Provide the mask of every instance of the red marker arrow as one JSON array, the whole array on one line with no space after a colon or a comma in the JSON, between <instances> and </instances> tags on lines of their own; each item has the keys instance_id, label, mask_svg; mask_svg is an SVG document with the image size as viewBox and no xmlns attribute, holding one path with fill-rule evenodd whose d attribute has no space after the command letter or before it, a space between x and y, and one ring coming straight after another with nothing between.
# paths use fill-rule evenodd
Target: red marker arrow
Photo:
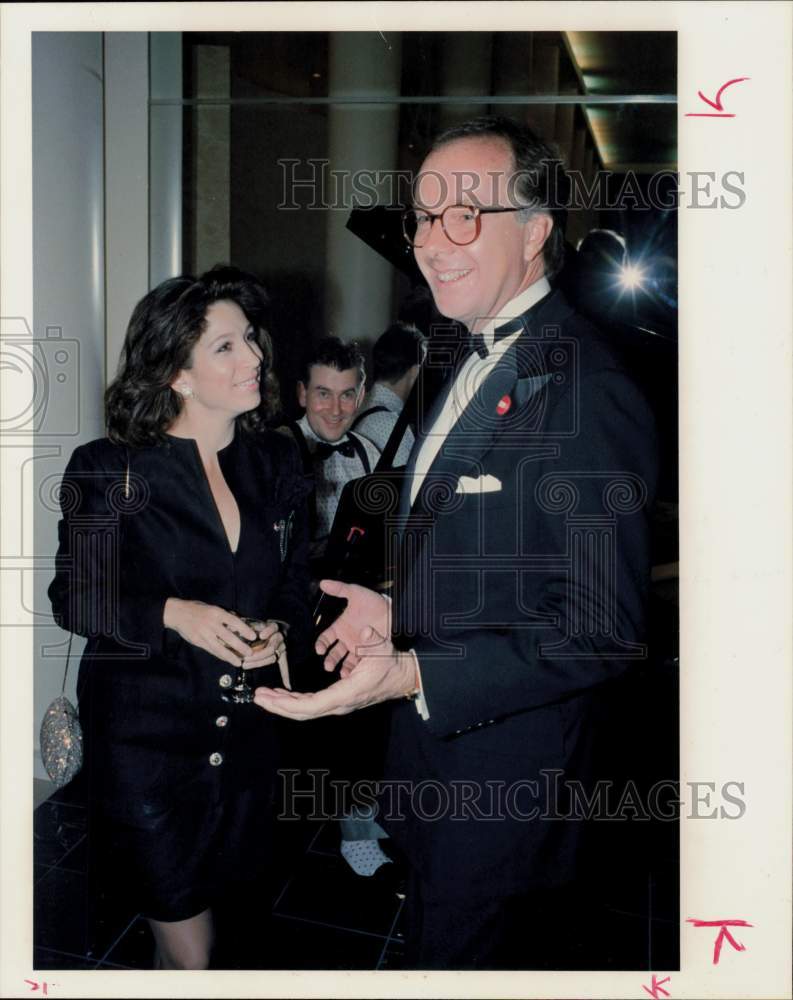
<instances>
[{"instance_id":1,"label":"red marker arrow","mask_svg":"<svg viewBox=\"0 0 793 1000\"><path fill-rule=\"evenodd\" d=\"M729 932L726 926L722 926L715 943L714 950L713 964L718 964L719 959L723 943L725 939L729 941L736 951L742 951L746 950L746 946L736 940Z\"/></svg>"},{"instance_id":2,"label":"red marker arrow","mask_svg":"<svg viewBox=\"0 0 793 1000\"><path fill-rule=\"evenodd\" d=\"M729 87L739 82L741 82L751 79L747 77L730 79L717 91L715 101L711 100L700 91L697 92L700 99L714 110L713 112L691 113L686 113L685 117L716 117L731 118L736 116L732 113L725 112L721 99L722 93Z\"/></svg>"},{"instance_id":3,"label":"red marker arrow","mask_svg":"<svg viewBox=\"0 0 793 1000\"><path fill-rule=\"evenodd\" d=\"M751 79L749 78L735 78L726 83L717 91L716 95L715 102L706 97L701 91L698 91L698 95L703 101L716 110L720 112L725 111L721 102L721 96L724 90L736 83Z\"/></svg>"},{"instance_id":4,"label":"red marker arrow","mask_svg":"<svg viewBox=\"0 0 793 1000\"><path fill-rule=\"evenodd\" d=\"M727 929L727 927L753 927L753 925L744 920L733 919L725 920L706 921L688 918L686 922L692 923L696 927L718 927L721 928L714 944L713 965L718 964L724 940L728 941L737 952L746 951L746 946L736 940Z\"/></svg>"}]
</instances>

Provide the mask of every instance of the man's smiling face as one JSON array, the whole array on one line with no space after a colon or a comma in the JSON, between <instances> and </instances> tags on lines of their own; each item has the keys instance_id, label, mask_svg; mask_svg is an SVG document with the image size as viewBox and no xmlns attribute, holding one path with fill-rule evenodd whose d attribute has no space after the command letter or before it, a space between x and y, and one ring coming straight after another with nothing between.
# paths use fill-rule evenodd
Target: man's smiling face
<instances>
[{"instance_id":1,"label":"man's smiling face","mask_svg":"<svg viewBox=\"0 0 793 1000\"><path fill-rule=\"evenodd\" d=\"M298 381L298 402L305 410L309 425L319 438L330 443L339 442L350 426L363 396L363 382L358 368L350 368L343 371L321 364L310 366L308 385Z\"/></svg>"},{"instance_id":2,"label":"man's smiling face","mask_svg":"<svg viewBox=\"0 0 793 1000\"><path fill-rule=\"evenodd\" d=\"M433 225L424 245L414 250L416 260L430 287L438 309L443 315L461 321L473 332L481 330L490 318L498 316L500 308L544 274L541 250L543 240L536 247L532 237L532 220L520 221L521 213L500 213L480 216L481 233L473 243L461 247L448 240L438 219ZM415 188L414 206L438 215L449 205L472 204L482 207L514 206L509 181L515 169L512 152L507 144L499 138L478 137L454 140L431 153L423 163Z\"/></svg>"}]
</instances>

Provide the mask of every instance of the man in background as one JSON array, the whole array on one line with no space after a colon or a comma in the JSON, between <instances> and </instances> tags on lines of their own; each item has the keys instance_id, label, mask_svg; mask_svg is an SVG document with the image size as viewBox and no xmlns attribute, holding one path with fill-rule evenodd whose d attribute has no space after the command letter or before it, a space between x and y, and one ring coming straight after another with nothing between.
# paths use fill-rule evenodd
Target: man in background
<instances>
[{"instance_id":1,"label":"man in background","mask_svg":"<svg viewBox=\"0 0 793 1000\"><path fill-rule=\"evenodd\" d=\"M306 360L297 388L298 403L306 411L300 420L283 428L293 434L301 453L305 472L312 476L314 485L310 553L312 584L316 587L320 578L328 572L336 572L338 567L325 567L325 552L343 488L349 482L372 472L381 454L370 440L350 430L364 396L365 372L363 355L355 342L345 343L335 337L326 337L319 341ZM378 842L388 836L373 818L373 810L350 810L340 818L341 855L355 874L369 878L391 861ZM343 774L359 757L362 742L382 740L382 718L348 720L333 726L327 760L335 759ZM373 747L369 759L379 759Z\"/></svg>"},{"instance_id":2,"label":"man in background","mask_svg":"<svg viewBox=\"0 0 793 1000\"><path fill-rule=\"evenodd\" d=\"M306 472L313 476L315 486L311 550L312 576L317 580L323 573L322 561L341 494L347 482L372 472L381 453L372 442L350 430L364 396L365 380L364 360L359 347L353 342L345 344L337 337L327 337L320 340L304 364L302 376L297 385L298 403L306 411L301 419L286 426L298 443Z\"/></svg>"},{"instance_id":3,"label":"man in background","mask_svg":"<svg viewBox=\"0 0 793 1000\"><path fill-rule=\"evenodd\" d=\"M352 424L352 429L375 444L382 454L401 412L413 388L426 352L426 338L414 325L396 321L376 341L372 350L373 384ZM406 426L392 464L395 467L405 466L415 438L410 427Z\"/></svg>"}]
</instances>

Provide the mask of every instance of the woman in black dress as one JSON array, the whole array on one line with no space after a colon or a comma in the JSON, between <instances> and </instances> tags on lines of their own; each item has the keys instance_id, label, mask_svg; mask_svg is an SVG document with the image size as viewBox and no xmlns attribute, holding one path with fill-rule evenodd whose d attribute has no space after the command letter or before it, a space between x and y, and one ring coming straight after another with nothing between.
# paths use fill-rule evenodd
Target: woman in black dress
<instances>
[{"instance_id":1,"label":"woman in black dress","mask_svg":"<svg viewBox=\"0 0 793 1000\"><path fill-rule=\"evenodd\" d=\"M56 574L49 591L55 616L62 627L88 637L77 683L94 835L100 830L116 873L123 873L154 933L158 968L207 968L214 936L211 904L237 883L249 881L268 858L267 840L277 764L277 739L272 717L239 698L234 686L243 675L251 685L287 683L287 660L305 657L310 647L305 486L296 450L286 438L262 427L277 397L265 320L267 296L254 277L224 266L200 276L166 280L142 299L130 319L118 374L106 393L107 437L76 448L63 479ZM268 622L255 630L243 618Z\"/></svg>"}]
</instances>

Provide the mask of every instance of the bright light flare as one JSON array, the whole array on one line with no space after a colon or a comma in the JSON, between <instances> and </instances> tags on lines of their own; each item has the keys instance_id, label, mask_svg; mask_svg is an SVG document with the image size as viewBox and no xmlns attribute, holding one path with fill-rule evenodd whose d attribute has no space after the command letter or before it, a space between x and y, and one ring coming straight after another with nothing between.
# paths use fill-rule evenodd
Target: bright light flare
<instances>
[{"instance_id":1,"label":"bright light flare","mask_svg":"<svg viewBox=\"0 0 793 1000\"><path fill-rule=\"evenodd\" d=\"M620 270L620 282L625 289L632 290L642 287L644 279L644 271L640 268L633 265L623 265Z\"/></svg>"}]
</instances>

